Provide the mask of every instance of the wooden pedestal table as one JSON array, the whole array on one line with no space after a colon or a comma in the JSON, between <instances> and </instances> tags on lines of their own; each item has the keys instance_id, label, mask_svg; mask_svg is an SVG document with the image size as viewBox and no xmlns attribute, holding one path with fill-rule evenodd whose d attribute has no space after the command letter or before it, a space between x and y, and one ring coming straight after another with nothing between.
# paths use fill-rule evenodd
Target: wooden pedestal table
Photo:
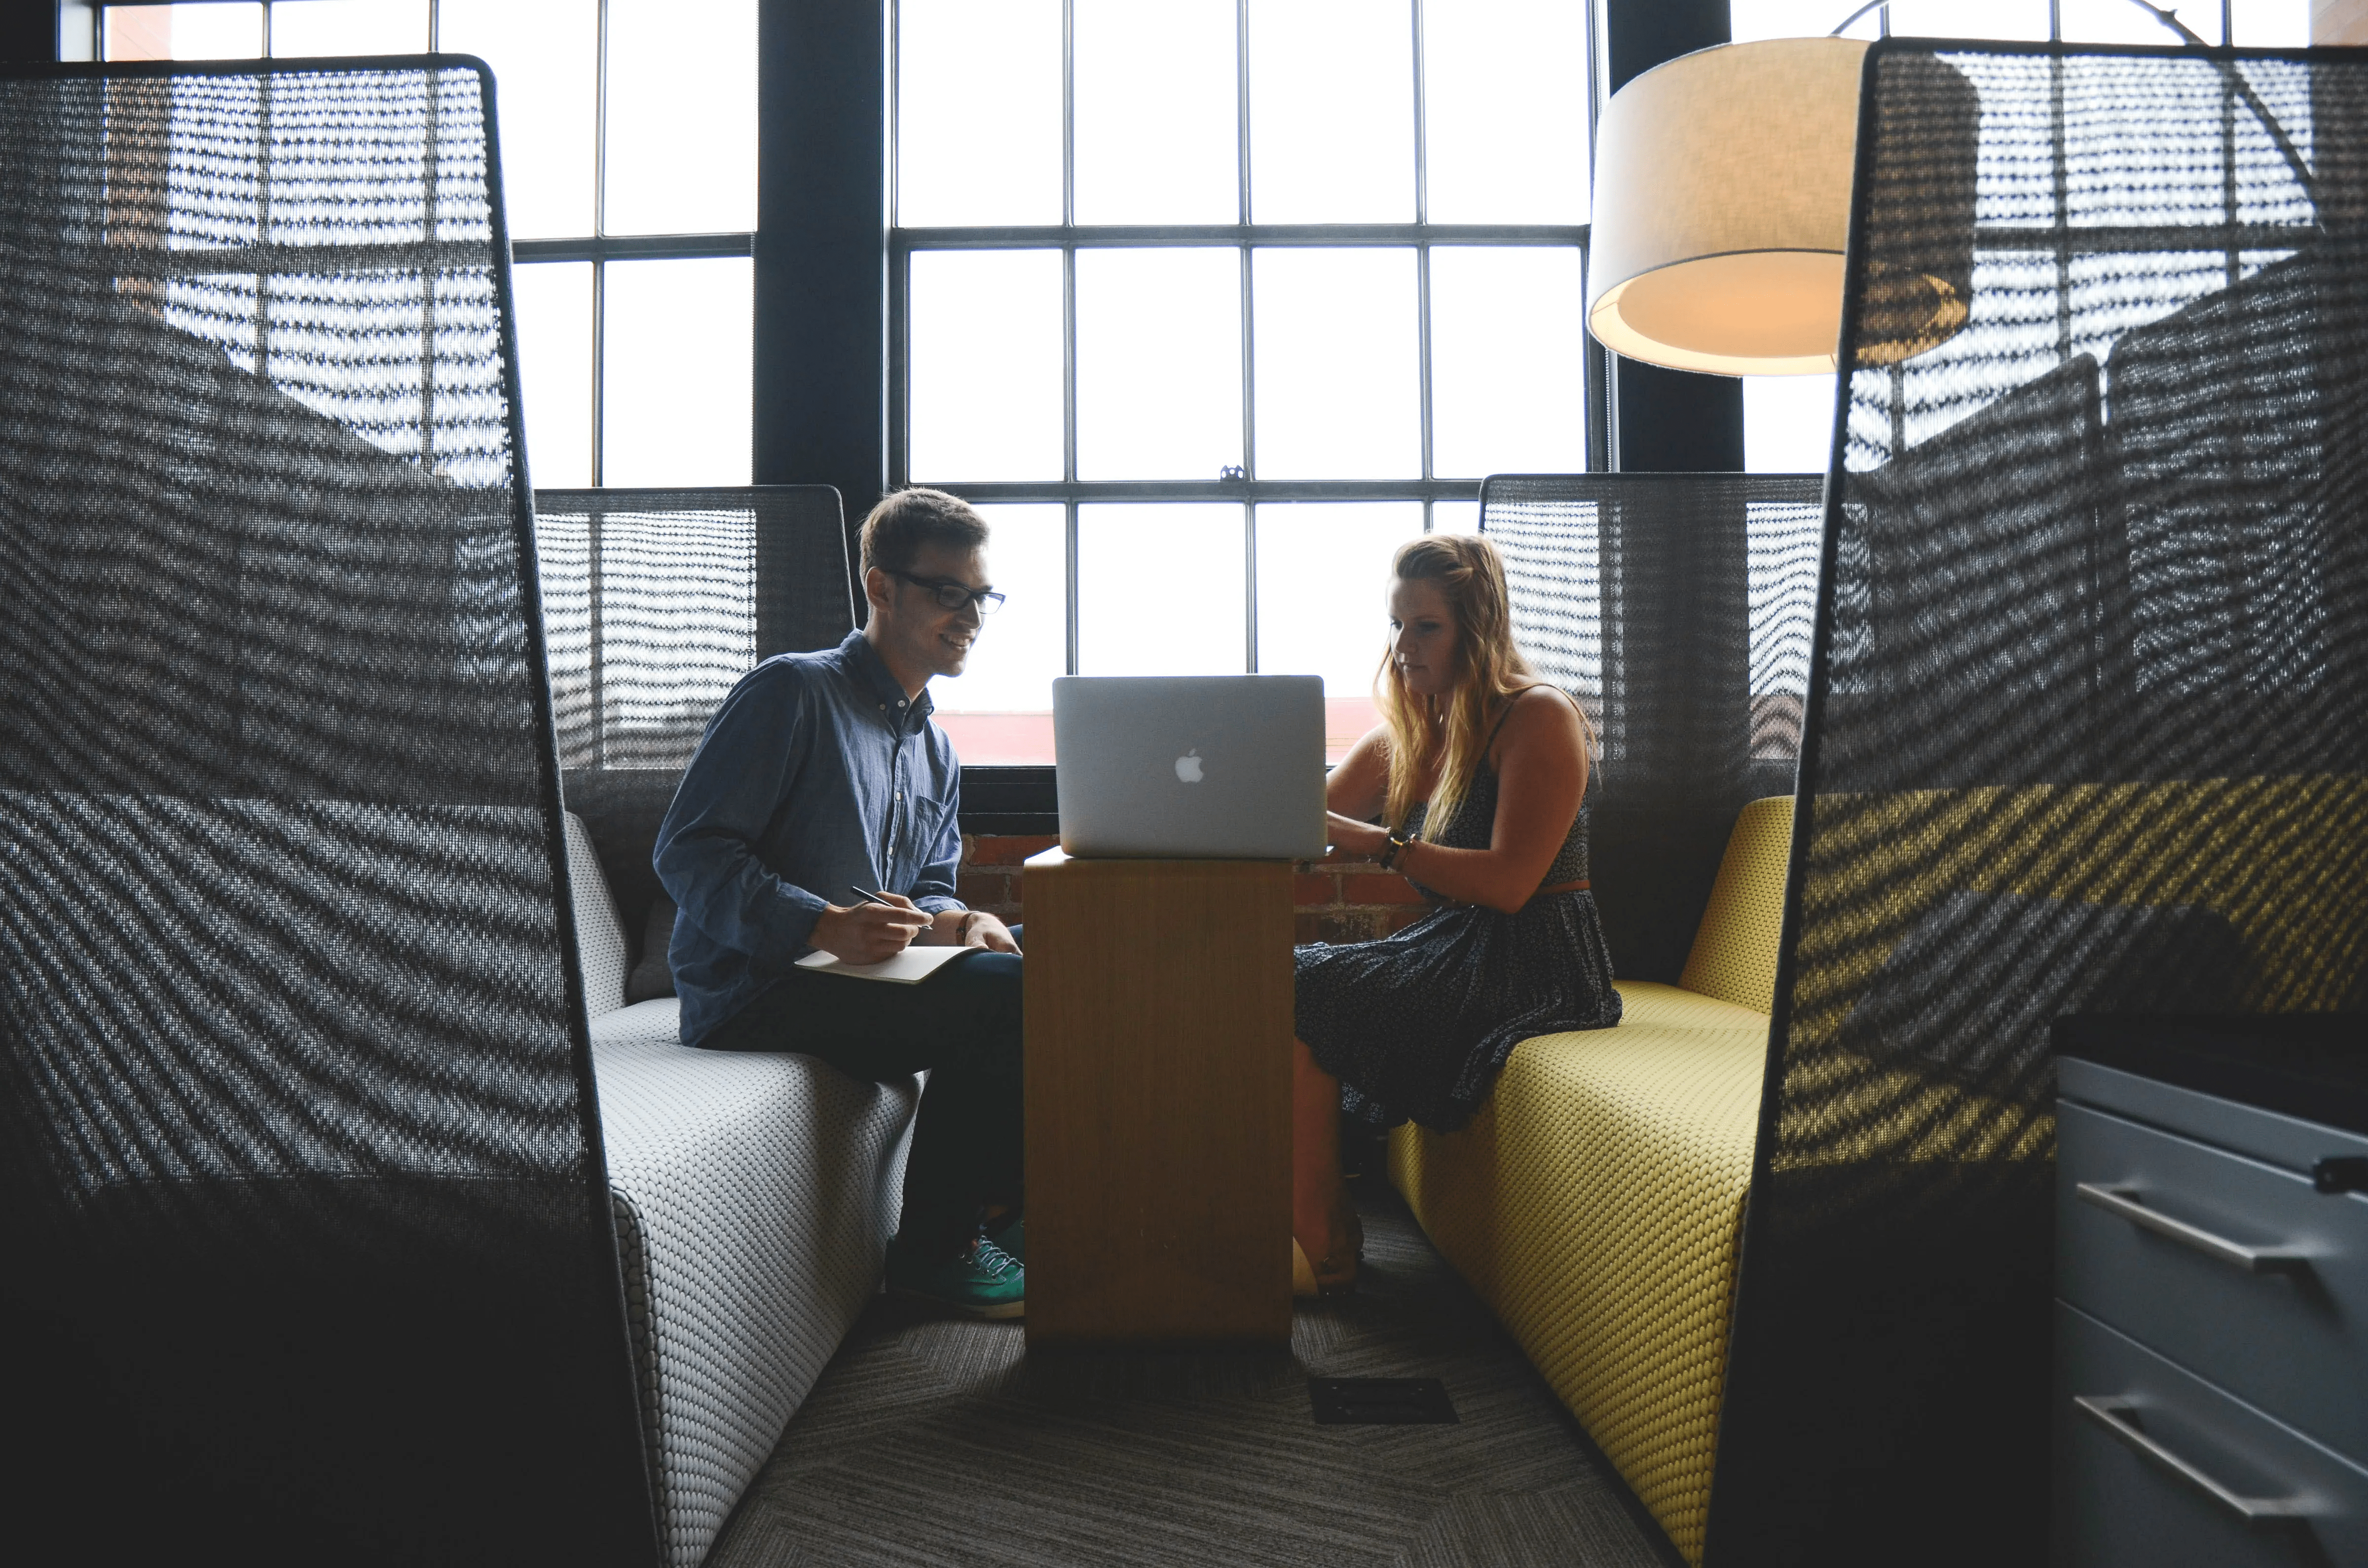
<instances>
[{"instance_id":1,"label":"wooden pedestal table","mask_svg":"<svg viewBox=\"0 0 2368 1568\"><path fill-rule=\"evenodd\" d=\"M1290 1199L1293 915L1288 861L1071 859L1055 848L1025 862L1025 981L1029 1345L1285 1343L1291 1330Z\"/></svg>"}]
</instances>

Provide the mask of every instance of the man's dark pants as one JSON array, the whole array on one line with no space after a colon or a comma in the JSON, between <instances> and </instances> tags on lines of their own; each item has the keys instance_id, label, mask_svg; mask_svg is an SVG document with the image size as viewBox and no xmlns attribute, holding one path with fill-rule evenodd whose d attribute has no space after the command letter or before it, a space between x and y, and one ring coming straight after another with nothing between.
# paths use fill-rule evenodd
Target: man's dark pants
<instances>
[{"instance_id":1,"label":"man's dark pants","mask_svg":"<svg viewBox=\"0 0 2368 1568\"><path fill-rule=\"evenodd\" d=\"M917 1113L906 1167L902 1233L908 1244L951 1252L973 1233L986 1204L1019 1205L1023 1192L1021 966L1019 957L980 949L950 961L921 983L900 984L796 969L699 1043L709 1049L798 1052L818 1058L856 1079L884 1083L927 1068L931 1074Z\"/></svg>"}]
</instances>

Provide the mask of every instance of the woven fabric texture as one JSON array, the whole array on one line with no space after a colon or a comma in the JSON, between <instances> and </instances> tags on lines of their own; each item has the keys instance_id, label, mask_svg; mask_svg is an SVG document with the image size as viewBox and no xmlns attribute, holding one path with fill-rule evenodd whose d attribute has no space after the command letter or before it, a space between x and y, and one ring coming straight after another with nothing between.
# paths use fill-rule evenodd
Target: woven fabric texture
<instances>
[{"instance_id":1,"label":"woven fabric texture","mask_svg":"<svg viewBox=\"0 0 2368 1568\"><path fill-rule=\"evenodd\" d=\"M594 1047L610 1185L633 1215L640 1258L627 1257L626 1278L643 1282L648 1328L642 1379L653 1431L665 1560L674 1568L694 1568L876 1288L901 1201L902 1169L917 1089L857 1082L810 1058L792 1054L700 1051L677 1045L669 1027L677 1005L669 998L612 1011L596 1026Z\"/></svg>"},{"instance_id":2,"label":"woven fabric texture","mask_svg":"<svg viewBox=\"0 0 2368 1568\"><path fill-rule=\"evenodd\" d=\"M2047 1026L2064 1012L2229 1013L2358 1008L2368 987L2368 540L2356 521L2368 437L2368 59L1934 45L1895 39L1869 52L1821 606L1802 761L1797 931L1776 1010L1769 1120L1755 1175L1707 1550L1711 1562L1881 1562L1936 1518L1953 1521L1941 1561L2032 1561L2044 1553L2053 1069Z\"/></svg>"},{"instance_id":3,"label":"woven fabric texture","mask_svg":"<svg viewBox=\"0 0 2368 1568\"><path fill-rule=\"evenodd\" d=\"M1433 1239L1489 1301L1691 1562L1702 1561L1741 1213L1754 1145L1791 839L1792 799L1767 794L1790 783L1799 744L1816 604L1819 482L1803 475L1585 475L1492 477L1484 490L1482 529L1505 555L1517 638L1543 673L1578 696L1597 727L1600 754L1591 788L1597 890L1627 1013L1617 1030L1533 1039L1516 1049L1491 1104L1465 1132L1443 1136L1401 1127L1391 1140L1392 1174Z\"/></svg>"},{"instance_id":4,"label":"woven fabric texture","mask_svg":"<svg viewBox=\"0 0 2368 1568\"><path fill-rule=\"evenodd\" d=\"M739 678L767 656L833 647L856 625L848 546L838 493L825 484L682 489L539 490L537 528L553 709L568 804L586 820L626 933L640 934L660 892L651 862L657 826L711 715Z\"/></svg>"},{"instance_id":5,"label":"woven fabric texture","mask_svg":"<svg viewBox=\"0 0 2368 1568\"><path fill-rule=\"evenodd\" d=\"M624 1005L630 959L624 928L620 920L588 830L576 813L570 812L564 816L576 949L584 982L587 1017L595 1020Z\"/></svg>"},{"instance_id":6,"label":"woven fabric texture","mask_svg":"<svg viewBox=\"0 0 2368 1568\"><path fill-rule=\"evenodd\" d=\"M15 1265L0 1281L10 1341L80 1372L60 1403L19 1411L69 1471L36 1479L60 1517L120 1518L122 1477L142 1476L146 1517L172 1521L172 1553L272 1561L648 1562L655 1545L565 901L566 866L531 566L489 79L475 66L420 60L364 64L10 68L0 75L0 1205Z\"/></svg>"},{"instance_id":7,"label":"woven fabric texture","mask_svg":"<svg viewBox=\"0 0 2368 1568\"><path fill-rule=\"evenodd\" d=\"M1617 1028L1535 1038L1516 1048L1488 1104L1464 1131L1443 1135L1408 1123L1392 1136L1391 1175L1432 1240L1487 1301L1691 1564L1702 1562L1745 1191L1748 1186L1767 1040L1767 1016L1663 984L1622 983L1624 1017Z\"/></svg>"},{"instance_id":8,"label":"woven fabric texture","mask_svg":"<svg viewBox=\"0 0 2368 1568\"><path fill-rule=\"evenodd\" d=\"M1781 943L1783 899L1791 856L1794 801L1789 795L1753 801L1739 812L1679 983L1682 989L1765 1014L1770 1009Z\"/></svg>"},{"instance_id":9,"label":"woven fabric texture","mask_svg":"<svg viewBox=\"0 0 2368 1568\"><path fill-rule=\"evenodd\" d=\"M1595 729L1598 753L1589 790L1595 893L1618 976L1678 983L1738 811L1749 801L1791 790L1797 757L1816 596L1820 482L1804 474L1591 474L1491 476L1482 489L1481 530L1503 553L1517 638L1535 666L1578 699Z\"/></svg>"},{"instance_id":10,"label":"woven fabric texture","mask_svg":"<svg viewBox=\"0 0 2368 1568\"><path fill-rule=\"evenodd\" d=\"M537 524L555 724L569 805L569 849L602 1122L664 1557L675 1568L696 1565L873 1289L896 1217L916 1089L858 1084L803 1056L705 1052L681 1048L673 996L632 1002L628 981L653 963L663 981L667 929L648 917L662 901L650 863L657 824L716 703L763 656L836 644L853 625L850 576L838 494L825 485L539 493ZM643 932L642 964L632 967L628 931Z\"/></svg>"}]
</instances>

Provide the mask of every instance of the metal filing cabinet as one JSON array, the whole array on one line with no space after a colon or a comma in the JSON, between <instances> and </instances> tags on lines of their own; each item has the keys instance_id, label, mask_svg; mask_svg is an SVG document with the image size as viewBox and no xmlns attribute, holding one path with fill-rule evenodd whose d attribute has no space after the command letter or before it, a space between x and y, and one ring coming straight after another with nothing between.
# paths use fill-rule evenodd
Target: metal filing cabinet
<instances>
[{"instance_id":1,"label":"metal filing cabinet","mask_svg":"<svg viewBox=\"0 0 2368 1568\"><path fill-rule=\"evenodd\" d=\"M2055 1561L2065 1568L2368 1564L2368 1020L2321 1016L2292 1019L2163 1020L2094 1017L2060 1020L2055 1421Z\"/></svg>"}]
</instances>

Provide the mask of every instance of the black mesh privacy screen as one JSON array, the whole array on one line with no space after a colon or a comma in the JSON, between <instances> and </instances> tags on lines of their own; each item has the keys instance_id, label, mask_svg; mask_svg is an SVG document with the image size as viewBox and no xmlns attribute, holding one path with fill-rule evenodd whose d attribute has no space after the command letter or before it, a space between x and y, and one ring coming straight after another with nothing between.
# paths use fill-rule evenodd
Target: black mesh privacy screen
<instances>
[{"instance_id":1,"label":"black mesh privacy screen","mask_svg":"<svg viewBox=\"0 0 2368 1568\"><path fill-rule=\"evenodd\" d=\"M1817 476L1713 472L1492 476L1482 488L1482 529L1505 558L1517 639L1541 672L1575 694L1585 707L1599 739L1588 804L1593 887L1618 977L1674 983L1682 970L1737 811L1748 800L1793 791L1808 668L1822 511Z\"/></svg>"},{"instance_id":2,"label":"black mesh privacy screen","mask_svg":"<svg viewBox=\"0 0 2368 1568\"><path fill-rule=\"evenodd\" d=\"M0 80L0 1130L1 1279L18 1391L10 1422L40 1449L12 1516L64 1526L98 1559L235 1552L245 1562L651 1562L654 1545L565 892L488 79L474 61L17 71Z\"/></svg>"},{"instance_id":3,"label":"black mesh privacy screen","mask_svg":"<svg viewBox=\"0 0 2368 1568\"><path fill-rule=\"evenodd\" d=\"M855 626L852 579L840 495L827 484L684 489L541 490L536 496L543 610L560 758L568 806L585 817L628 931L638 934L659 890L651 862L656 832L677 782L717 705L754 664L777 653L834 648Z\"/></svg>"},{"instance_id":4,"label":"black mesh privacy screen","mask_svg":"<svg viewBox=\"0 0 2368 1568\"><path fill-rule=\"evenodd\" d=\"M1707 1544L1710 1562L2037 1562L2044 1556L2053 1108L2048 1022L2066 1012L2270 1013L2360 1009L2368 959L2368 262L2359 224L2368 57L2025 50L1893 40L1873 47L1865 76L1839 409L1801 770L1801 820Z\"/></svg>"}]
</instances>

